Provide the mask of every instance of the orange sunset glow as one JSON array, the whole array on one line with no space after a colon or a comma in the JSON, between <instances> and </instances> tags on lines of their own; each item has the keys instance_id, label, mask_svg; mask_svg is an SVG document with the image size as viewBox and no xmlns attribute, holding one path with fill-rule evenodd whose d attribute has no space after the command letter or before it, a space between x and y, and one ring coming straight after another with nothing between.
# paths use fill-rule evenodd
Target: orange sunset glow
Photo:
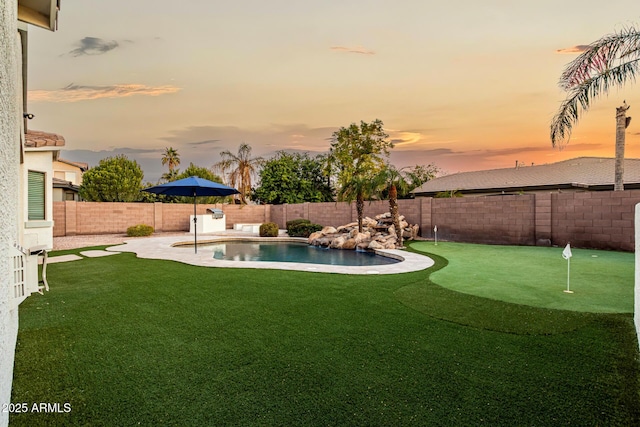
<instances>
[{"instance_id":1,"label":"orange sunset glow","mask_svg":"<svg viewBox=\"0 0 640 427\"><path fill-rule=\"evenodd\" d=\"M604 35L640 22L640 1L618 0L606 5L576 0L527 2L461 1L455 6L431 2L336 2L245 1L236 3L203 2L67 0L62 4L60 29L55 38L38 30L30 30L29 112L35 114L30 127L63 135L67 141L62 157L95 165L99 159L122 152L142 163L146 180L156 181L162 172L161 154L166 146L177 148L183 163L208 167L220 160L219 153L248 142L256 155L269 156L279 150L302 150L315 154L327 151L332 132L353 122L381 119L395 146L390 159L397 167L434 163L446 173L513 166L517 160L523 164L544 164L581 156L614 156L615 108L625 100L631 107L627 115L634 117L627 131L627 157L640 157L640 87L637 82L596 101L581 118L564 150L551 148L549 123L566 94L556 85L563 68L589 44Z\"/></svg>"}]
</instances>

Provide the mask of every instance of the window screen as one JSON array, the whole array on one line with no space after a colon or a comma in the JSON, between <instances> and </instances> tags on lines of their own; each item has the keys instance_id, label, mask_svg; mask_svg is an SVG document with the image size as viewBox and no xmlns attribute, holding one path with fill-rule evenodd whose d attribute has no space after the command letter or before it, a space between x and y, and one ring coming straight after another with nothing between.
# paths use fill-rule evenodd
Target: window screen
<instances>
[{"instance_id":1,"label":"window screen","mask_svg":"<svg viewBox=\"0 0 640 427\"><path fill-rule=\"evenodd\" d=\"M28 171L28 220L45 220L45 174L41 172Z\"/></svg>"}]
</instances>

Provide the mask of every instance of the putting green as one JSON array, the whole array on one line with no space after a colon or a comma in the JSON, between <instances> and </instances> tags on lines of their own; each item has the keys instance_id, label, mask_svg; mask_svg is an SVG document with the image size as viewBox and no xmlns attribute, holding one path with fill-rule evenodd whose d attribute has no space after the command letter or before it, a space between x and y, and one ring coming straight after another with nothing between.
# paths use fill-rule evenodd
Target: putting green
<instances>
[{"instance_id":1,"label":"putting green","mask_svg":"<svg viewBox=\"0 0 640 427\"><path fill-rule=\"evenodd\" d=\"M439 255L447 259L449 263L446 267L432 274L431 280L441 286L459 292L507 302L545 308L598 313L632 313L634 306L634 253L572 248L573 256L570 261L570 294L563 292L567 287L567 262L562 256L563 248L481 245L444 242L422 242L411 242L411 248L417 251Z\"/></svg>"}]
</instances>

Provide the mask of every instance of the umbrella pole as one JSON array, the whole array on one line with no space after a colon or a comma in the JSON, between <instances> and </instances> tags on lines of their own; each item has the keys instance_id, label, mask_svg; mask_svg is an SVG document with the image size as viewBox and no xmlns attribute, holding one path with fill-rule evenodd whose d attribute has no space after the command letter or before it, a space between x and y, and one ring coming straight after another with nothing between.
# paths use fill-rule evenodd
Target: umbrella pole
<instances>
[{"instance_id":1,"label":"umbrella pole","mask_svg":"<svg viewBox=\"0 0 640 427\"><path fill-rule=\"evenodd\" d=\"M197 225L196 206L196 195L194 190L194 220L193 218L194 226L194 242L195 254L197 254Z\"/></svg>"}]
</instances>

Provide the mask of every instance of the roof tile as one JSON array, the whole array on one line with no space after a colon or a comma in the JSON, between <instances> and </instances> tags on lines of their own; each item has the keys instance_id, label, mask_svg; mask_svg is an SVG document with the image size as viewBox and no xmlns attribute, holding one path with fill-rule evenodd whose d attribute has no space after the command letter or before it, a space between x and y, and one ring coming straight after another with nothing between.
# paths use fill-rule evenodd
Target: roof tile
<instances>
[{"instance_id":1,"label":"roof tile","mask_svg":"<svg viewBox=\"0 0 640 427\"><path fill-rule=\"evenodd\" d=\"M457 173L436 178L425 183L420 187L411 192L415 194L445 192L443 191L497 190L511 188L520 188L563 185L569 184L589 186L600 185L614 185L614 169L615 159L600 157L580 157L550 164L487 170ZM624 183L640 183L640 159L625 159Z\"/></svg>"},{"instance_id":2,"label":"roof tile","mask_svg":"<svg viewBox=\"0 0 640 427\"><path fill-rule=\"evenodd\" d=\"M37 148L49 146L54 147L65 146L65 139L60 135L33 130L28 130L25 134L25 141L24 146L30 148Z\"/></svg>"}]
</instances>

